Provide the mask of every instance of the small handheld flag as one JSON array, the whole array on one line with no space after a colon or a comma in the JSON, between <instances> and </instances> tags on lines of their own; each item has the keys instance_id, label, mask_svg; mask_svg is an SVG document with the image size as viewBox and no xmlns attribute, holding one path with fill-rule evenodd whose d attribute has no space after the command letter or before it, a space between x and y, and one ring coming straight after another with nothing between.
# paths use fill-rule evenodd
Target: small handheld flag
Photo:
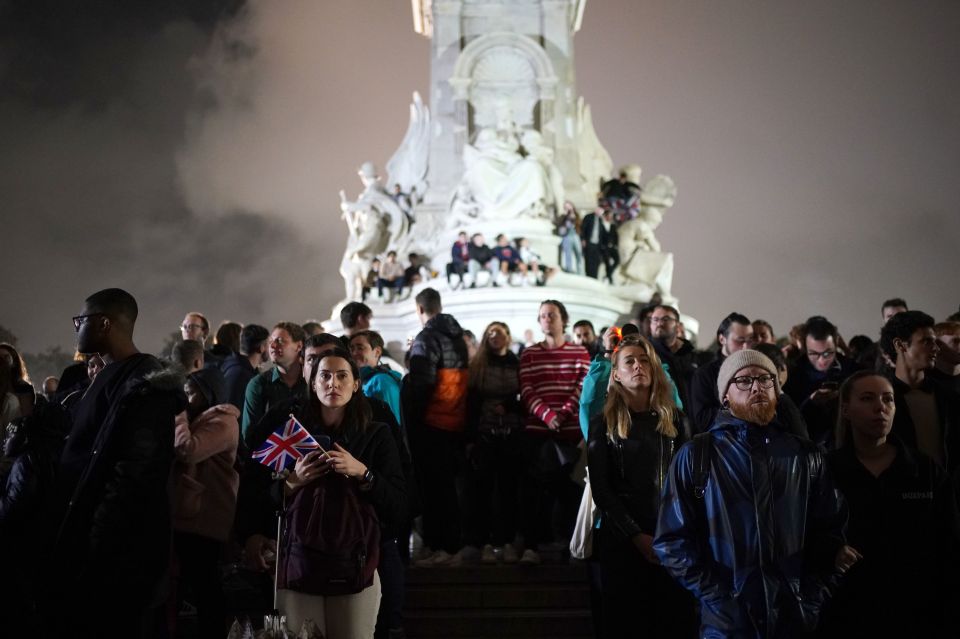
<instances>
[{"instance_id":1,"label":"small handheld flag","mask_svg":"<svg viewBox=\"0 0 960 639\"><path fill-rule=\"evenodd\" d=\"M278 473L289 467L312 450L322 449L318 443L295 417L291 414L285 424L269 435L264 443L259 449L252 453L252 458Z\"/></svg>"}]
</instances>

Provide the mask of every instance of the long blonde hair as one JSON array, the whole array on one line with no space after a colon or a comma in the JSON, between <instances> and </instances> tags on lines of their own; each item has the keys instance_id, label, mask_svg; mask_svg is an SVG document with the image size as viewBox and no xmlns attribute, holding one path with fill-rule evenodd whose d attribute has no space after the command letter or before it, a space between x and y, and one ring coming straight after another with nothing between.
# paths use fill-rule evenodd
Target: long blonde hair
<instances>
[{"instance_id":1,"label":"long blonde hair","mask_svg":"<svg viewBox=\"0 0 960 639\"><path fill-rule=\"evenodd\" d=\"M608 386L608 394L603 410L608 436L612 439L616 436L625 440L628 436L632 423L627 395L620 382L615 381L613 373L617 367L623 348L630 346L639 347L648 359L651 367L650 409L658 414L657 432L669 438L676 438L678 434L675 416L675 408L671 385L663 369L659 358L651 344L644 338L638 335L625 337L613 354L611 360L612 369Z\"/></svg>"},{"instance_id":2,"label":"long blonde hair","mask_svg":"<svg viewBox=\"0 0 960 639\"><path fill-rule=\"evenodd\" d=\"M496 326L502 328L506 334L508 348L511 340L511 334L508 325L499 321L492 321L484 330L477 352L474 356L469 365L468 388L479 388L483 383L483 379L492 349L489 342L489 335L492 328Z\"/></svg>"}]
</instances>

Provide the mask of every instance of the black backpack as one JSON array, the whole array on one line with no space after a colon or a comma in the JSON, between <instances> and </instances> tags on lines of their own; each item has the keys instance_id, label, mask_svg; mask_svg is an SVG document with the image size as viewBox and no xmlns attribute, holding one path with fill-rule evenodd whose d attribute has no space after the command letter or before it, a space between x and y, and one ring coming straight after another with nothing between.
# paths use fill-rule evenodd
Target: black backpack
<instances>
[{"instance_id":1,"label":"black backpack","mask_svg":"<svg viewBox=\"0 0 960 639\"><path fill-rule=\"evenodd\" d=\"M358 484L355 480L331 472L296 492L284 515L277 587L308 594L325 596L355 594L372 584L379 560L380 548L380 525L373 506L361 497Z\"/></svg>"}]
</instances>

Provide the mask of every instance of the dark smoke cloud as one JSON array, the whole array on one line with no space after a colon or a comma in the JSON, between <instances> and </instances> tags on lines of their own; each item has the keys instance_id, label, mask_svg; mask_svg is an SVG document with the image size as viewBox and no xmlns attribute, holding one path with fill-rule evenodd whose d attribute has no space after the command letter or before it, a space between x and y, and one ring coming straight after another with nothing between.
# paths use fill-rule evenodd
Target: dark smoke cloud
<instances>
[{"instance_id":1,"label":"dark smoke cloud","mask_svg":"<svg viewBox=\"0 0 960 639\"><path fill-rule=\"evenodd\" d=\"M140 345L152 350L177 326L187 308L203 309L214 319L233 317L246 321L274 322L283 311L297 318L320 313L309 292L322 262L287 221L235 206L214 216L198 216L187 207L181 194L175 156L185 143L187 113L199 108L203 98L190 71L192 62L207 51L213 26L233 10L233 3L117 3L98 12L80 4L38 5L35 11L20 7L3 7L7 36L4 41L3 95L0 104L0 192L4 192L4 256L8 266L0 322L19 336L24 350L38 350L52 344L72 345L69 317L80 310L84 296L100 288L117 285L134 292L141 304Z\"/></svg>"}]
</instances>

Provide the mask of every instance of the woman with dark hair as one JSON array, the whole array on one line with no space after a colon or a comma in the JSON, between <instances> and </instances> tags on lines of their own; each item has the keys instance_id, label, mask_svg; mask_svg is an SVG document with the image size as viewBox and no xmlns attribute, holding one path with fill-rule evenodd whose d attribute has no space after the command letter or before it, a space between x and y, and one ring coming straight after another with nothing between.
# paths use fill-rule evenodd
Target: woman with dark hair
<instances>
[{"instance_id":1,"label":"woman with dark hair","mask_svg":"<svg viewBox=\"0 0 960 639\"><path fill-rule=\"evenodd\" d=\"M890 432L896 410L894 391L889 379L873 371L859 371L850 376L840 388L840 409L836 437L838 448L828 459L837 485L844 494L849 508L848 543L855 551L837 566L847 573L825 611L821 635L827 637L956 637L957 569L958 534L956 504L946 476L928 456L906 445Z\"/></svg>"},{"instance_id":2,"label":"woman with dark hair","mask_svg":"<svg viewBox=\"0 0 960 639\"><path fill-rule=\"evenodd\" d=\"M218 328L214 338L214 345L211 351L216 355L224 359L234 353L239 353L240 349L240 337L243 327L242 325L236 322L228 321L224 321Z\"/></svg>"},{"instance_id":3,"label":"woman with dark hair","mask_svg":"<svg viewBox=\"0 0 960 639\"><path fill-rule=\"evenodd\" d=\"M503 562L510 563L518 562L519 556L513 543L517 532L517 513L519 498L519 475L521 466L522 406L520 402L519 359L509 348L512 342L509 327L504 323L494 321L485 328L477 353L470 363L468 383L468 412L467 434L470 450L467 468L467 545L483 549L480 553L481 563L493 563L497 561L496 549L501 549Z\"/></svg>"},{"instance_id":4,"label":"woman with dark hair","mask_svg":"<svg viewBox=\"0 0 960 639\"><path fill-rule=\"evenodd\" d=\"M361 555L360 568L371 577L359 591L342 594L329 594L332 590L314 585L325 583L326 575L310 573L329 565L306 545L295 540L304 541L312 526L323 526L322 522L312 522L318 504L323 506L325 516L347 526L358 522L342 520L361 512L364 504L371 505L381 526L391 525L403 518L405 510L405 484L396 443L386 424L371 421L371 410L360 389L359 369L349 353L340 347L324 354L312 372L309 414L305 416L304 426L314 438L330 445L299 458L283 487L287 506L284 537L279 545L278 608L287 616L289 627L297 631L305 620L312 619L327 639L373 637L381 593L374 556L367 563ZM359 506L336 514L329 510L337 504L354 504ZM306 521L306 529L299 524Z\"/></svg>"},{"instance_id":5,"label":"woman with dark hair","mask_svg":"<svg viewBox=\"0 0 960 639\"><path fill-rule=\"evenodd\" d=\"M696 621L694 603L690 595L661 568L652 548L663 485L672 457L683 441L681 419L673 399L672 387L651 344L639 335L624 338L612 356L612 368L607 399L602 413L590 420L588 462L593 498L600 512L600 524L595 532L594 551L600 563L602 636L606 639L625 637L696 637Z\"/></svg>"},{"instance_id":6,"label":"woman with dark hair","mask_svg":"<svg viewBox=\"0 0 960 639\"><path fill-rule=\"evenodd\" d=\"M0 343L0 353L5 352L11 359L10 378L12 385L12 392L18 399L20 406L20 416L27 416L32 415L35 398L35 391L31 383L25 362L15 347L8 343Z\"/></svg>"}]
</instances>

